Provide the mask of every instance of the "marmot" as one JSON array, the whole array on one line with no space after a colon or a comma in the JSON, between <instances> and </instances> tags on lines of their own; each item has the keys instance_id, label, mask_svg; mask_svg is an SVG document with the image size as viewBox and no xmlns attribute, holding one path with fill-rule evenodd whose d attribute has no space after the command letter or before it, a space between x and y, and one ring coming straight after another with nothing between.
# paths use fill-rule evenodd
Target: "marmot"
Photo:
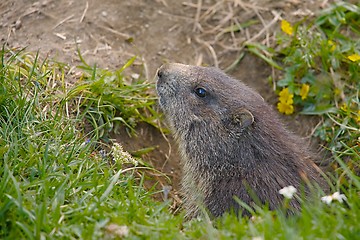
<instances>
[{"instance_id":1,"label":"marmot","mask_svg":"<svg viewBox=\"0 0 360 240\"><path fill-rule=\"evenodd\" d=\"M201 207L205 207L214 217L221 216L224 212L232 210L245 212L234 198L236 197L251 206L256 198L261 204L268 204L270 209L274 209L283 203L284 197L279 194L279 190L291 185L297 188L299 195L302 189L308 195L310 191L307 184L314 183L318 186L323 186L324 182L319 169L312 161L312 156L301 141L285 129L274 110L264 100L258 93L240 81L232 78L217 68L193 66L174 63L164 65L157 70L157 92L159 96L159 104L166 117L178 143L182 159L183 174L182 185L185 198L185 206L187 217L191 218L199 215ZM299 209L300 203L296 200L291 200L290 205L293 209Z\"/></svg>"}]
</instances>

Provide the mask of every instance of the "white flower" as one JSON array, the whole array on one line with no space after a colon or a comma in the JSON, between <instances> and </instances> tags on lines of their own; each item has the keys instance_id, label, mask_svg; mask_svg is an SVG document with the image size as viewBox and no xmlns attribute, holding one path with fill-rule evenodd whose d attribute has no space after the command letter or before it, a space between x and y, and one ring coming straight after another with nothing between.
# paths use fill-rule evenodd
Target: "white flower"
<instances>
[{"instance_id":1,"label":"white flower","mask_svg":"<svg viewBox=\"0 0 360 240\"><path fill-rule=\"evenodd\" d=\"M112 238L116 237L119 238L124 238L128 237L129 233L129 228L125 225L119 225L112 223L105 227L105 228L107 232L110 236Z\"/></svg>"},{"instance_id":2,"label":"white flower","mask_svg":"<svg viewBox=\"0 0 360 240\"><path fill-rule=\"evenodd\" d=\"M251 221L255 223L259 223L263 221L263 218L259 216L255 216L253 215L250 219Z\"/></svg>"},{"instance_id":3,"label":"white flower","mask_svg":"<svg viewBox=\"0 0 360 240\"><path fill-rule=\"evenodd\" d=\"M347 199L345 195L343 194L338 193L340 192L335 192L332 196L334 200L336 200L340 202L341 204L344 200L346 201Z\"/></svg>"},{"instance_id":4,"label":"white flower","mask_svg":"<svg viewBox=\"0 0 360 240\"><path fill-rule=\"evenodd\" d=\"M138 165L138 161L133 158L128 152L124 151L122 146L120 144L116 143L114 143L112 147L112 151L113 161L115 162L119 162L122 164L130 163L136 166Z\"/></svg>"},{"instance_id":5,"label":"white flower","mask_svg":"<svg viewBox=\"0 0 360 240\"><path fill-rule=\"evenodd\" d=\"M331 203L333 198L332 199L332 195L328 196L325 196L321 198L321 201L329 205Z\"/></svg>"},{"instance_id":6,"label":"white flower","mask_svg":"<svg viewBox=\"0 0 360 240\"><path fill-rule=\"evenodd\" d=\"M345 200L347 200L346 196L343 194L338 193L340 192L336 192L331 195L325 196L321 198L321 202L322 201L327 204L329 205L333 200L336 200L340 202L341 203Z\"/></svg>"},{"instance_id":7,"label":"white flower","mask_svg":"<svg viewBox=\"0 0 360 240\"><path fill-rule=\"evenodd\" d=\"M279 194L283 195L285 198L290 199L293 197L293 196L297 191L295 187L290 185L290 186L282 188L283 189L279 190Z\"/></svg>"}]
</instances>

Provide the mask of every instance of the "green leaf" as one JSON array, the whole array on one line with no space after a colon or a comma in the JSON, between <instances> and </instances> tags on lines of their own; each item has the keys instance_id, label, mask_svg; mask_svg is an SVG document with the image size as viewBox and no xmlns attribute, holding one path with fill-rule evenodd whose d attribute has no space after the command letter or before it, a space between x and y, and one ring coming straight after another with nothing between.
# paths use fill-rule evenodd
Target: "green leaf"
<instances>
[{"instance_id":1,"label":"green leaf","mask_svg":"<svg viewBox=\"0 0 360 240\"><path fill-rule=\"evenodd\" d=\"M282 70L283 70L283 68L275 62L272 58L268 57L263 53L259 50L270 52L273 51L273 50L261 44L253 43L247 43L246 46L249 52L250 52L259 57L269 64L271 66L277 69Z\"/></svg>"},{"instance_id":2,"label":"green leaf","mask_svg":"<svg viewBox=\"0 0 360 240\"><path fill-rule=\"evenodd\" d=\"M246 28L256 24L260 22L257 20L250 20L248 21L243 23L237 24L233 24L228 27L224 28L224 30L218 35L225 33L233 32L237 32L244 28Z\"/></svg>"},{"instance_id":3,"label":"green leaf","mask_svg":"<svg viewBox=\"0 0 360 240\"><path fill-rule=\"evenodd\" d=\"M118 73L122 73L125 69L132 65L135 60L136 60L137 56L135 56L131 58L121 67L122 68L118 70Z\"/></svg>"},{"instance_id":4,"label":"green leaf","mask_svg":"<svg viewBox=\"0 0 360 240\"><path fill-rule=\"evenodd\" d=\"M300 114L309 115L322 115L328 113L335 113L339 110L338 109L334 107L330 104L326 105L312 105L305 107L304 108L300 113Z\"/></svg>"}]
</instances>

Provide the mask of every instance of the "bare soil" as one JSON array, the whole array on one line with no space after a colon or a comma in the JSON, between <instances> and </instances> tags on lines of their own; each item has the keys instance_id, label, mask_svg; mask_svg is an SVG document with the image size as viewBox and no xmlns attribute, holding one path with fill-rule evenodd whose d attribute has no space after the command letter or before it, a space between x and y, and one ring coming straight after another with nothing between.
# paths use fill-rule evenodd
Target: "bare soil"
<instances>
[{"instance_id":1,"label":"bare soil","mask_svg":"<svg viewBox=\"0 0 360 240\"><path fill-rule=\"evenodd\" d=\"M133 71L138 71L147 80L152 81L157 68L165 62L179 62L187 64L216 66L226 70L243 52L246 56L234 67L228 73L236 78L240 79L260 92L266 100L275 105L276 97L268 80L268 76L278 77L273 70L260 59L248 53L244 47L244 42L253 43L258 42L271 46L275 40L280 20L284 18L291 22L304 16L310 16L328 5L330 1L296 0L273 1L269 0L234 0L230 1L190 0L133 0L129 1L115 0L43 0L39 1L29 0L0 1L0 41L13 48L27 47L28 51L40 51L40 55L75 66L80 64L76 49L79 48L83 56L89 64L96 64L102 68L116 69L122 66L131 56L138 55ZM153 127L141 124L138 129L138 137L129 138L125 132L113 136L129 151L155 146L155 150L145 156L146 160L150 162L157 168L169 176L172 182L160 181L164 185L172 185L175 190L179 188L179 180L181 173L176 146L170 135L166 138ZM299 116L293 116L284 118L293 130L304 137L309 135L316 121ZM227 27L233 25L237 26L247 23L251 25L234 32L226 32Z\"/></svg>"}]
</instances>

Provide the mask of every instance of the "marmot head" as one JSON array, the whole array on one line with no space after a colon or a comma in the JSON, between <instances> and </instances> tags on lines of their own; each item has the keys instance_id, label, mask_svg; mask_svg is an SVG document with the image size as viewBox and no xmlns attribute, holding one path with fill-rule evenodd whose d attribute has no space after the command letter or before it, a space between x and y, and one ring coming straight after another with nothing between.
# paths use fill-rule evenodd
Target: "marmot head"
<instances>
[{"instance_id":1,"label":"marmot head","mask_svg":"<svg viewBox=\"0 0 360 240\"><path fill-rule=\"evenodd\" d=\"M218 69L178 64L166 64L159 68L157 72L157 90L159 97L160 106L168 119L171 126L175 132L179 133L193 128L196 124L200 124L208 127L208 132L210 127L215 127L218 133L220 128L229 133L238 135L257 120L257 112L262 111L267 107L260 95L239 81L231 78Z\"/></svg>"}]
</instances>

